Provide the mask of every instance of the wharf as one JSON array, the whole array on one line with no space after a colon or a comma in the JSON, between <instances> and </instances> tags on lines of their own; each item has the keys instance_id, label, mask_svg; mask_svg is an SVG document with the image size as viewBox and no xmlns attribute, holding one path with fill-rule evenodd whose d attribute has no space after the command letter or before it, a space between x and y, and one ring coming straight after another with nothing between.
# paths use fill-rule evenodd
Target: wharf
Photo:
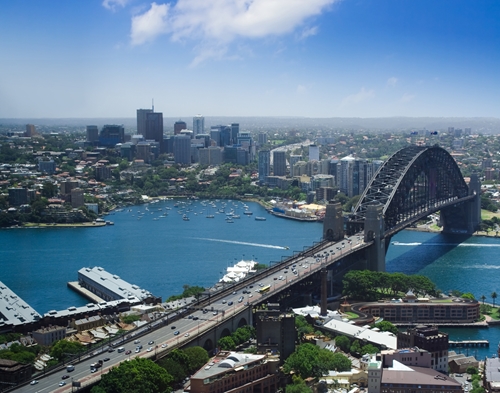
<instances>
[{"instance_id":1,"label":"wharf","mask_svg":"<svg viewBox=\"0 0 500 393\"><path fill-rule=\"evenodd\" d=\"M95 303L100 303L106 301L87 289L81 286L79 282L78 281L74 281L72 282L68 282L67 285L68 287L78 293Z\"/></svg>"},{"instance_id":2,"label":"wharf","mask_svg":"<svg viewBox=\"0 0 500 393\"><path fill-rule=\"evenodd\" d=\"M465 340L461 341L449 341L449 347L489 347L489 341L487 340Z\"/></svg>"}]
</instances>

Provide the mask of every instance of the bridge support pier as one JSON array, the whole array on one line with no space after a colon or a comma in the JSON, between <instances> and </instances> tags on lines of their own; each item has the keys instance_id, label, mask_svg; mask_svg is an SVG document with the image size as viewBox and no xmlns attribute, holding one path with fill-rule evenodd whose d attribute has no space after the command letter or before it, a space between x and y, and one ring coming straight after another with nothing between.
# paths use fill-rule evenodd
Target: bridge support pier
<instances>
[{"instance_id":1,"label":"bridge support pier","mask_svg":"<svg viewBox=\"0 0 500 393\"><path fill-rule=\"evenodd\" d=\"M328 303L327 296L328 298L327 291L327 277L328 273L326 268L322 268L321 271L321 300L320 315L322 316L326 316L327 314L327 301Z\"/></svg>"},{"instance_id":2,"label":"bridge support pier","mask_svg":"<svg viewBox=\"0 0 500 393\"><path fill-rule=\"evenodd\" d=\"M364 241L367 242L373 241L373 245L366 249L366 255L367 267L369 270L385 272L386 241L383 237L385 229L383 210L383 205L369 205L367 208L364 229Z\"/></svg>"},{"instance_id":3,"label":"bridge support pier","mask_svg":"<svg viewBox=\"0 0 500 393\"><path fill-rule=\"evenodd\" d=\"M340 240L344 238L344 222L342 212L342 207L340 202L330 201L326 207L325 215L323 225L323 239L330 241L336 241Z\"/></svg>"}]
</instances>

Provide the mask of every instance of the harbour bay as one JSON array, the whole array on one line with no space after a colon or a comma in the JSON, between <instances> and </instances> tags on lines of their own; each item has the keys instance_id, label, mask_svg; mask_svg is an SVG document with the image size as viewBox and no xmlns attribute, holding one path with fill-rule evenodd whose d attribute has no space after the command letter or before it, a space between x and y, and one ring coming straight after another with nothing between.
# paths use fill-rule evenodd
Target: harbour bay
<instances>
[{"instance_id":1,"label":"harbour bay","mask_svg":"<svg viewBox=\"0 0 500 393\"><path fill-rule=\"evenodd\" d=\"M13 229L0 231L0 256L1 266L0 279L39 313L83 305L89 302L68 288L65 283L77 280L77 271L83 267L101 266L110 272L163 298L182 292L182 285L212 286L219 279L226 268L241 259L253 259L265 264L279 260L320 240L322 233L322 224L298 222L268 215L264 208L255 203L247 203L251 215L245 215L243 203L239 201L218 201L215 208L199 201L166 201L127 208L107 216L115 225L98 228L69 228ZM388 251L386 267L387 271L426 275L445 293L452 289L473 293L478 299L484 294L489 302L491 293L498 290L496 273L500 266L498 255L500 239L480 237L458 239L439 234L403 230L394 237ZM452 340L469 339L487 339L493 347L468 350L481 357L493 354L500 339L500 328L483 329L449 329ZM232 209L240 218L227 222L225 213ZM255 221L256 216L265 217L265 221ZM225 202L225 212L218 212ZM207 214L214 214L214 219L207 219ZM182 219L185 213L190 221Z\"/></svg>"}]
</instances>

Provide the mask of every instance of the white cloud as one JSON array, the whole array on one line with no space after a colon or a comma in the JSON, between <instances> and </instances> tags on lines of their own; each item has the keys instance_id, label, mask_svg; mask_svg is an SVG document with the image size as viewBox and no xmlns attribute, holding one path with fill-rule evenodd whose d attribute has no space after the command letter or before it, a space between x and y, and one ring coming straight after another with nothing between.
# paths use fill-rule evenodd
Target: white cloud
<instances>
[{"instance_id":1,"label":"white cloud","mask_svg":"<svg viewBox=\"0 0 500 393\"><path fill-rule=\"evenodd\" d=\"M387 80L387 85L391 87L397 86L396 85L398 81L398 78L394 77L392 77Z\"/></svg>"},{"instance_id":2,"label":"white cloud","mask_svg":"<svg viewBox=\"0 0 500 393\"><path fill-rule=\"evenodd\" d=\"M303 31L301 36L306 37L317 33L318 27L308 27L307 22L312 18L319 15L326 10L334 3L341 0L179 0L171 8L168 4L160 5L153 3L151 9L142 15L137 15L132 18L132 43L136 45L151 40L166 32L170 34L172 41L185 41L192 40L197 41L196 47L199 51L198 59L208 59L207 53L214 52L218 57L223 47L228 45L238 38L246 38L255 39L288 34L303 26ZM144 22L141 27L141 31L148 31L147 40L134 39L137 35L138 23L144 16L152 14L153 6L157 9L163 6L166 11L160 19L162 28L150 28Z\"/></svg>"},{"instance_id":3,"label":"white cloud","mask_svg":"<svg viewBox=\"0 0 500 393\"><path fill-rule=\"evenodd\" d=\"M404 103L412 101L415 97L415 95L407 93L406 93L401 97L400 101Z\"/></svg>"},{"instance_id":4,"label":"white cloud","mask_svg":"<svg viewBox=\"0 0 500 393\"><path fill-rule=\"evenodd\" d=\"M300 36L300 40L303 40L311 36L313 36L317 34L318 32L318 27L316 26L311 26L313 27L306 28L303 30Z\"/></svg>"},{"instance_id":5,"label":"white cloud","mask_svg":"<svg viewBox=\"0 0 500 393\"><path fill-rule=\"evenodd\" d=\"M141 15L137 15L132 18L131 41L132 45L139 45L155 39L159 35L167 33L167 18L169 11L169 4L163 4L159 5L153 2L150 9Z\"/></svg>"},{"instance_id":6,"label":"white cloud","mask_svg":"<svg viewBox=\"0 0 500 393\"><path fill-rule=\"evenodd\" d=\"M358 93L353 94L346 97L342 100L341 107L343 107L357 104L371 99L376 96L374 90L367 90L363 87Z\"/></svg>"},{"instance_id":7,"label":"white cloud","mask_svg":"<svg viewBox=\"0 0 500 393\"><path fill-rule=\"evenodd\" d=\"M114 12L116 11L118 7L125 7L129 0L103 0L102 5L104 7Z\"/></svg>"}]
</instances>

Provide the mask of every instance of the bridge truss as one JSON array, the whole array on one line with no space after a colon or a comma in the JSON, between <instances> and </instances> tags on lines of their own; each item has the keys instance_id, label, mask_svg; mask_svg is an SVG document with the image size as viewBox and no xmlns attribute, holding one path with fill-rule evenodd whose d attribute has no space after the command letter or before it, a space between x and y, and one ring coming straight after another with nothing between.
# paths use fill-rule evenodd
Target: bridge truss
<instances>
[{"instance_id":1,"label":"bridge truss","mask_svg":"<svg viewBox=\"0 0 500 393\"><path fill-rule=\"evenodd\" d=\"M356 232L363 229L368 205L383 205L384 229L385 237L390 236L405 227L432 213L449 206L472 199L474 195L469 195L469 189L455 161L447 151L437 146L417 146L413 145L402 149L392 155L377 171L361 196L348 222L348 232Z\"/></svg>"}]
</instances>

